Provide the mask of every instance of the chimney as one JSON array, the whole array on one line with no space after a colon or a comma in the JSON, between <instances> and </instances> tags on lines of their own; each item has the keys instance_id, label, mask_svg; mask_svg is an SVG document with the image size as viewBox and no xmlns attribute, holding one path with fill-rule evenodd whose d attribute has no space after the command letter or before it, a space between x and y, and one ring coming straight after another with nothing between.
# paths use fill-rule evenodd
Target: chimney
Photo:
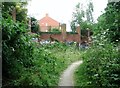
<instances>
[{"instance_id":1,"label":"chimney","mask_svg":"<svg viewBox=\"0 0 120 88\"><path fill-rule=\"evenodd\" d=\"M48 17L48 13L46 13L46 17Z\"/></svg>"}]
</instances>

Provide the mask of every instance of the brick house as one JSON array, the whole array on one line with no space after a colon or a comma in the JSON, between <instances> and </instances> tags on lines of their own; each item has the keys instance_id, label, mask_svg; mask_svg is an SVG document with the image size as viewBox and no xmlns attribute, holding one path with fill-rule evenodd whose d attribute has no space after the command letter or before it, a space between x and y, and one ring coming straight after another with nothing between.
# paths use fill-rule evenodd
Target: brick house
<instances>
[{"instance_id":1,"label":"brick house","mask_svg":"<svg viewBox=\"0 0 120 88\"><path fill-rule=\"evenodd\" d=\"M39 21L40 31L43 32L47 32L51 30L52 28L56 28L59 29L60 25L61 24L57 21L48 16L48 14L45 14L47 15L40 20Z\"/></svg>"}]
</instances>

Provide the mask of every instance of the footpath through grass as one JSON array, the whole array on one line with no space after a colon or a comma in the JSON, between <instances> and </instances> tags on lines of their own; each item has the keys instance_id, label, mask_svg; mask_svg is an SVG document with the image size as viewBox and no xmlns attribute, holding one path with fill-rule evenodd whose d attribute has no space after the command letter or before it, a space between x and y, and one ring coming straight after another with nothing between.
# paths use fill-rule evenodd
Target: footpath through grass
<instances>
[{"instance_id":1,"label":"footpath through grass","mask_svg":"<svg viewBox=\"0 0 120 88\"><path fill-rule=\"evenodd\" d=\"M49 52L55 57L57 57L55 58L59 61L56 63L55 69L56 67L56 70L58 73L56 77L57 78L53 80L54 82L55 83L51 85L57 85L59 81L59 78L63 71L73 62L80 60L80 53L78 49L77 50L76 46L72 45L70 46L60 43L55 43L57 44L49 45L44 45L44 49L48 52ZM50 78L49 80L51 80Z\"/></svg>"}]
</instances>

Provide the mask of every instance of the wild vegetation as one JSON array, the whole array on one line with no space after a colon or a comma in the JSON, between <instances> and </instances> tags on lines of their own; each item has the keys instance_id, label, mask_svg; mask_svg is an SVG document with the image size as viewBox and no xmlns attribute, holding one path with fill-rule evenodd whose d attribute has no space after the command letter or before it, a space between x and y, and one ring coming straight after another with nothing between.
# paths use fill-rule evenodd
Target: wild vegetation
<instances>
[{"instance_id":1,"label":"wild vegetation","mask_svg":"<svg viewBox=\"0 0 120 88\"><path fill-rule=\"evenodd\" d=\"M40 28L38 24L37 18L36 20L34 17L30 17L29 21L30 19L31 31L31 32L36 33L38 33Z\"/></svg>"},{"instance_id":2,"label":"wild vegetation","mask_svg":"<svg viewBox=\"0 0 120 88\"><path fill-rule=\"evenodd\" d=\"M17 86L21 88L22 85L22 87L31 86L35 87L43 86L47 88L50 86L57 86L60 75L63 70L67 68L67 66L71 64L72 62L83 59L83 64L79 66L79 67L76 71L75 76L76 86L85 88L84 87L88 86L91 88L97 87L102 88L116 87L117 88L120 86L120 51L120 32L120 16L119 18L120 10L120 2L112 2L108 4L106 8L104 13L98 18L98 22L96 23L93 22L92 12L93 10L92 2L89 2L88 5L89 8L84 11L79 8L79 3L76 8L81 10L77 12L72 16L75 16L75 20L71 22L73 30L71 33L75 32L74 28L76 23L82 25L83 30L84 29L88 28L90 29L94 32L92 44L90 45L88 49L84 50L79 50L74 44L70 45L66 45L65 43L56 42L52 44L44 44L44 45L37 43L32 40L33 37L37 38L38 36L37 34L31 34L28 29L26 10L27 9L23 8L27 3L18 3L12 2L8 3L6 2L2 4L3 9L2 16L2 50L3 48L2 54L3 58L2 62L3 74L3 87ZM16 21L13 21L12 17L11 16L13 8L16 9L17 17ZM35 33L37 32L38 26L37 24L33 24L33 28ZM84 14L86 14L87 20L83 20ZM33 23L36 22L36 19L32 18ZM58 33L55 28L54 32Z\"/></svg>"},{"instance_id":3,"label":"wild vegetation","mask_svg":"<svg viewBox=\"0 0 120 88\"><path fill-rule=\"evenodd\" d=\"M12 86L57 86L57 85L61 72L72 62L79 59L79 57L80 53L73 47L69 48L66 44L59 43L55 42L57 43L50 45L41 45L32 41L32 38L38 36L37 34L33 35L32 33L32 35L26 30L26 26L18 21L18 22L13 21L11 17L8 14L8 17L2 19L2 25L3 39L2 43L3 47L3 74L3 88L5 87Z\"/></svg>"},{"instance_id":4,"label":"wild vegetation","mask_svg":"<svg viewBox=\"0 0 120 88\"><path fill-rule=\"evenodd\" d=\"M120 31L120 23L119 25L120 20L118 14L120 14L120 10L118 7L120 6L120 2L111 2L110 4L109 2L105 10L105 14L104 12L98 19L98 23L95 24L94 34L93 42L89 49L83 52L82 51L81 58L83 59L83 63L76 72L75 75L76 81L76 85L84 88L84 87L88 86L91 88L95 87L104 88L111 88L116 87L114 88L119 88L120 84L119 85L120 79L120 47L119 49L120 43L119 41L120 37L118 31Z\"/></svg>"},{"instance_id":5,"label":"wild vegetation","mask_svg":"<svg viewBox=\"0 0 120 88\"><path fill-rule=\"evenodd\" d=\"M82 51L81 58L83 59L83 63L76 72L75 75L76 73L76 85L78 86L87 87L85 86L90 86L90 88L96 87L105 88L110 88L114 87L118 88L120 85L119 86L120 78L120 54L118 48L119 47L117 47L113 44L108 43L108 41L106 42L98 42L92 45L89 49L83 52ZM96 40L98 41L98 39Z\"/></svg>"}]
</instances>

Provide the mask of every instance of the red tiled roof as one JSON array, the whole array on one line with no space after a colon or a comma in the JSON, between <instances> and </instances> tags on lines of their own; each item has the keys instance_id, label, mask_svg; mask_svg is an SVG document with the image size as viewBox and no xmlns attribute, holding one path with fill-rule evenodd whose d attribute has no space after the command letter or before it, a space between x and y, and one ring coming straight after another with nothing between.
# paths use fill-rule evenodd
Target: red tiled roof
<instances>
[{"instance_id":1,"label":"red tiled roof","mask_svg":"<svg viewBox=\"0 0 120 88\"><path fill-rule=\"evenodd\" d=\"M42 26L53 26L51 27L59 26L59 22L58 22L50 17L49 17L47 13L45 17L44 17L40 20L39 21L39 25Z\"/></svg>"}]
</instances>

